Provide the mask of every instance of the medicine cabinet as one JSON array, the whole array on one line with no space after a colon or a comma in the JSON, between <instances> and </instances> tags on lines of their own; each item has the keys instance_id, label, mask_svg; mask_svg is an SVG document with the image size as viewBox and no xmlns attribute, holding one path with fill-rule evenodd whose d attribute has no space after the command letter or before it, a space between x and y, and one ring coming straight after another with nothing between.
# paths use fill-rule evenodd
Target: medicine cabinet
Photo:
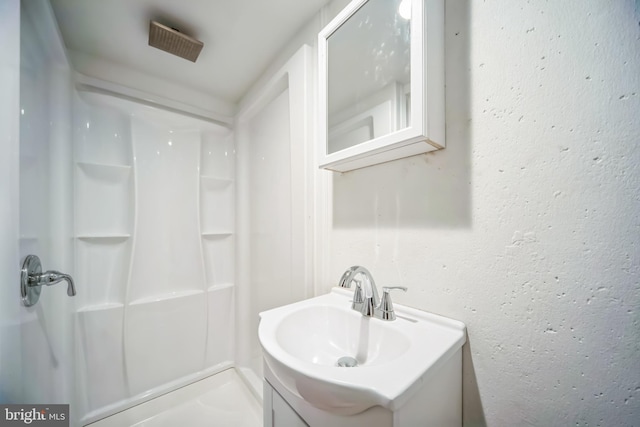
<instances>
[{"instance_id":1,"label":"medicine cabinet","mask_svg":"<svg viewBox=\"0 0 640 427\"><path fill-rule=\"evenodd\" d=\"M319 68L319 167L340 172L347 171L443 148L445 143L444 78L444 0L354 0L318 34Z\"/></svg>"}]
</instances>

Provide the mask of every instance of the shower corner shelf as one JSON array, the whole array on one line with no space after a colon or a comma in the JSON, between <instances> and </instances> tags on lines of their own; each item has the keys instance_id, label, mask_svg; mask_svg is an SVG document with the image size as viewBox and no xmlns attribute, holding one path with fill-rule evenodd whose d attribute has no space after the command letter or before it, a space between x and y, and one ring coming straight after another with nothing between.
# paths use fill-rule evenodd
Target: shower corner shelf
<instances>
[{"instance_id":1,"label":"shower corner shelf","mask_svg":"<svg viewBox=\"0 0 640 427\"><path fill-rule=\"evenodd\" d=\"M209 180L225 182L229 182L229 183L233 181L233 179L229 177L219 176L220 175L204 174L199 175L202 179Z\"/></svg>"},{"instance_id":2,"label":"shower corner shelf","mask_svg":"<svg viewBox=\"0 0 640 427\"><path fill-rule=\"evenodd\" d=\"M206 231L201 233L202 237L207 238L222 238L231 236L234 234L233 231L228 231L223 230L219 231Z\"/></svg>"},{"instance_id":3,"label":"shower corner shelf","mask_svg":"<svg viewBox=\"0 0 640 427\"><path fill-rule=\"evenodd\" d=\"M202 182L202 186L208 189L216 190L217 189L223 189L229 186L233 183L232 179L215 176L207 175L199 175Z\"/></svg>"},{"instance_id":4,"label":"shower corner shelf","mask_svg":"<svg viewBox=\"0 0 640 427\"><path fill-rule=\"evenodd\" d=\"M75 235L76 239L89 241L92 240L125 240L131 237L131 235L126 233L112 233L114 234L107 233L102 234L81 234Z\"/></svg>"},{"instance_id":5,"label":"shower corner shelf","mask_svg":"<svg viewBox=\"0 0 640 427\"><path fill-rule=\"evenodd\" d=\"M204 291L200 289L193 289L189 290L185 290L167 293L162 293L154 295L147 296L139 298L133 300L128 303L129 306L134 306L166 301L178 299L192 296L197 295L204 293Z\"/></svg>"},{"instance_id":6,"label":"shower corner shelf","mask_svg":"<svg viewBox=\"0 0 640 427\"><path fill-rule=\"evenodd\" d=\"M216 291L224 289L233 288L235 287L235 284L230 282L226 282L228 283L215 284L211 284L207 287L207 291L209 292Z\"/></svg>"},{"instance_id":7,"label":"shower corner shelf","mask_svg":"<svg viewBox=\"0 0 640 427\"><path fill-rule=\"evenodd\" d=\"M126 165L106 164L86 162L76 162L79 170L88 178L97 179L103 181L110 181L115 182L128 180L131 172L132 166Z\"/></svg>"},{"instance_id":8,"label":"shower corner shelf","mask_svg":"<svg viewBox=\"0 0 640 427\"><path fill-rule=\"evenodd\" d=\"M132 167L131 165L113 164L93 162L77 161L76 163L79 167L84 168L91 168L114 169L118 169L124 171L129 171Z\"/></svg>"},{"instance_id":9,"label":"shower corner shelf","mask_svg":"<svg viewBox=\"0 0 640 427\"><path fill-rule=\"evenodd\" d=\"M125 306L121 303L111 302L107 302L107 303L87 305L81 307L76 311L79 313L102 311L114 309L120 309Z\"/></svg>"}]
</instances>

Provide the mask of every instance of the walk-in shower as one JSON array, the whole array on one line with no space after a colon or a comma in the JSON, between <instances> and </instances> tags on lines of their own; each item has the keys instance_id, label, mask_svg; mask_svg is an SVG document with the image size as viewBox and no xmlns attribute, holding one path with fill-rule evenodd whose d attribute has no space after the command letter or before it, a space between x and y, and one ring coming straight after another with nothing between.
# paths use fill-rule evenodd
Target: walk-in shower
<instances>
[{"instance_id":1,"label":"walk-in shower","mask_svg":"<svg viewBox=\"0 0 640 427\"><path fill-rule=\"evenodd\" d=\"M155 395L231 366L233 361L234 213L233 165L235 156L231 131L217 125L99 93L76 91L73 114L75 175L74 179L75 269L80 292L76 301L77 381L82 405L91 418L108 408L136 401L142 396Z\"/></svg>"},{"instance_id":2,"label":"walk-in shower","mask_svg":"<svg viewBox=\"0 0 640 427\"><path fill-rule=\"evenodd\" d=\"M51 10L46 2L23 2L21 22L20 255L37 254L46 268L71 273L77 294L71 299L61 287L45 287L36 305L22 310L20 359L12 362L23 388L14 394L17 402L70 403L73 426L90 423L233 367L256 397L261 397L261 355L257 338L258 311L311 296L310 264L311 205L305 171L309 162L304 141L311 135L305 119L309 112L310 48L302 48L273 78L255 89L240 106L236 121L220 122L158 98L137 97L113 84L76 74L69 65Z\"/></svg>"}]
</instances>

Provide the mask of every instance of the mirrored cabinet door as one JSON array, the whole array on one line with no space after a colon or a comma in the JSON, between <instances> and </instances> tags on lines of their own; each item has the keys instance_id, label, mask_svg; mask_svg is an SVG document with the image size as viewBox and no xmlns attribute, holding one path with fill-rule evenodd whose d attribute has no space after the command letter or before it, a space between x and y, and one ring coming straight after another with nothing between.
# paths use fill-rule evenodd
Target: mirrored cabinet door
<instances>
[{"instance_id":1,"label":"mirrored cabinet door","mask_svg":"<svg viewBox=\"0 0 640 427\"><path fill-rule=\"evenodd\" d=\"M319 150L320 167L337 171L346 171L438 149L444 146L444 0L354 0L332 21L319 34L320 143Z\"/></svg>"}]
</instances>

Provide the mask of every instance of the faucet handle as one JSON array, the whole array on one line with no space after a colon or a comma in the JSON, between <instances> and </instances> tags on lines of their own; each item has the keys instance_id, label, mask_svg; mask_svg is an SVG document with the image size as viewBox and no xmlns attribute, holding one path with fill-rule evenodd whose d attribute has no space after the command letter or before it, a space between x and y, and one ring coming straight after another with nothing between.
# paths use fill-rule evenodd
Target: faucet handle
<instances>
[{"instance_id":1,"label":"faucet handle","mask_svg":"<svg viewBox=\"0 0 640 427\"><path fill-rule=\"evenodd\" d=\"M388 293L392 290L401 290L405 292L409 289L408 288L403 286L386 286L382 288L384 293Z\"/></svg>"},{"instance_id":2,"label":"faucet handle","mask_svg":"<svg viewBox=\"0 0 640 427\"><path fill-rule=\"evenodd\" d=\"M383 294L379 306L376 310L378 314L377 316L383 320L395 320L396 316L395 315L392 301L390 295L390 290L401 290L405 292L407 291L407 287L399 286L391 286L382 288Z\"/></svg>"},{"instance_id":3,"label":"faucet handle","mask_svg":"<svg viewBox=\"0 0 640 427\"><path fill-rule=\"evenodd\" d=\"M68 296L75 296L76 292L74 282L71 276L54 270L50 270L33 277L35 278L36 284L31 286L41 286L46 285L48 286L56 284L63 280L67 282L67 292Z\"/></svg>"}]
</instances>

